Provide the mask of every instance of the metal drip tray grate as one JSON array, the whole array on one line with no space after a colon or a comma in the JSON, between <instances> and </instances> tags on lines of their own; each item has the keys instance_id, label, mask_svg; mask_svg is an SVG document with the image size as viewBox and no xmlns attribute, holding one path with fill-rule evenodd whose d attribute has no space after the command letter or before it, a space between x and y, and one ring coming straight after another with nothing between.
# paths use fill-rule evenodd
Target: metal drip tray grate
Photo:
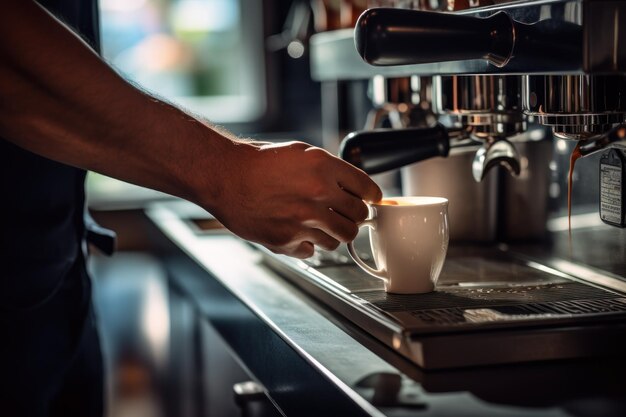
<instances>
[{"instance_id":1,"label":"metal drip tray grate","mask_svg":"<svg viewBox=\"0 0 626 417\"><path fill-rule=\"evenodd\" d=\"M535 317L546 318L561 315L573 315L618 312L626 312L626 298L619 298L606 300L602 299L591 301L578 301L539 303L505 306L499 306L487 308L466 309L456 308L411 311L412 315L422 322L437 325L447 325L471 322L475 323L499 321L510 321Z\"/></svg>"},{"instance_id":2,"label":"metal drip tray grate","mask_svg":"<svg viewBox=\"0 0 626 417\"><path fill-rule=\"evenodd\" d=\"M388 312L397 311L416 311L447 308L475 308L501 306L508 306L518 304L561 302L572 300L589 300L615 298L615 294L590 286L575 282L566 282L546 285L492 288L440 288L435 292L418 295L411 295L389 294L382 291L360 292L359 296L380 309Z\"/></svg>"},{"instance_id":3,"label":"metal drip tray grate","mask_svg":"<svg viewBox=\"0 0 626 417\"><path fill-rule=\"evenodd\" d=\"M532 325L542 321L603 314L626 313L626 299L616 294L602 289L571 281L564 281L559 283L539 285L471 288L456 287L440 288L432 293L417 295L388 294L383 291L360 292L358 296L383 313L398 318L406 328L428 330L441 330L445 328L472 327L482 324L510 323Z\"/></svg>"}]
</instances>

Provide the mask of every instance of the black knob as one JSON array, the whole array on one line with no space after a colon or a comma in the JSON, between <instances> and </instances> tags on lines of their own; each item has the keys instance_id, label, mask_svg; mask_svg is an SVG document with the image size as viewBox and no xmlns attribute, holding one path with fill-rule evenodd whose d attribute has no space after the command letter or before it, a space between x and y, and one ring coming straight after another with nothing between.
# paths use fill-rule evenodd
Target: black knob
<instances>
[{"instance_id":1,"label":"black knob","mask_svg":"<svg viewBox=\"0 0 626 417\"><path fill-rule=\"evenodd\" d=\"M505 66L511 57L515 41L514 21L505 13L499 12L487 18L480 18L446 13L384 8L374 8L366 11L360 16L357 22L354 35L356 48L361 57L368 63L380 66L431 63L462 60L485 59L499 67Z\"/></svg>"},{"instance_id":2,"label":"black knob","mask_svg":"<svg viewBox=\"0 0 626 417\"><path fill-rule=\"evenodd\" d=\"M450 149L450 144L448 132L444 126L437 124L436 126L427 128L395 129L380 129L369 131L361 131L350 133L342 142L339 156L369 174L374 174L394 169L436 156L447 156Z\"/></svg>"}]
</instances>

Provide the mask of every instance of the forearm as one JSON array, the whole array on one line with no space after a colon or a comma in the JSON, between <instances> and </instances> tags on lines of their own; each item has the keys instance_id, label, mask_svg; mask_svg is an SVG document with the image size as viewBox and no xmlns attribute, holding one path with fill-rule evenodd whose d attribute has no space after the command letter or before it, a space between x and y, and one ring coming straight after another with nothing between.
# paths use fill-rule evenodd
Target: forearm
<instances>
[{"instance_id":1,"label":"forearm","mask_svg":"<svg viewBox=\"0 0 626 417\"><path fill-rule=\"evenodd\" d=\"M146 94L127 83L112 70L83 42L37 5L29 1L16 1L7 8L10 12L0 17L0 136L30 151L64 163L95 171L134 183L157 189L198 202L197 190L201 187L194 183L200 174L214 180L202 185L204 202L209 202L219 194L219 174L224 171L224 154L232 151L232 140L213 130L177 109Z\"/></svg>"},{"instance_id":2,"label":"forearm","mask_svg":"<svg viewBox=\"0 0 626 417\"><path fill-rule=\"evenodd\" d=\"M325 151L300 142L269 146L245 143L206 125L174 107L153 98L127 83L113 71L84 43L31 0L5 0L0 18L0 136L28 150L51 159L166 192L193 201L211 212L228 228L239 236L265 245L274 251L300 257L312 256L314 244L330 251L356 236L358 223L367 217L368 209L362 200L375 201L381 198L381 192L366 174Z\"/></svg>"}]
</instances>

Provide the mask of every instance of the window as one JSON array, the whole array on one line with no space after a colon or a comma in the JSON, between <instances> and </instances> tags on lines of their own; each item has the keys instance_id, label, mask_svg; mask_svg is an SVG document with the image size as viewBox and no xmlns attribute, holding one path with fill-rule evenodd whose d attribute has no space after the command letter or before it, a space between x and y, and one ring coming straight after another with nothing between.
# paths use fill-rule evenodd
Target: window
<instances>
[{"instance_id":1,"label":"window","mask_svg":"<svg viewBox=\"0 0 626 417\"><path fill-rule=\"evenodd\" d=\"M176 104L212 122L220 124L253 122L263 116L266 109L264 47L262 19L262 2L258 0L100 0L102 54L123 76L154 94ZM142 201L166 197L162 194L121 182L91 172L87 181L89 205L96 208L131 207Z\"/></svg>"},{"instance_id":2,"label":"window","mask_svg":"<svg viewBox=\"0 0 626 417\"><path fill-rule=\"evenodd\" d=\"M255 0L100 0L103 57L127 78L153 93L185 108L216 123L238 123L254 121L262 116L265 110L265 84L262 21L262 2Z\"/></svg>"}]
</instances>

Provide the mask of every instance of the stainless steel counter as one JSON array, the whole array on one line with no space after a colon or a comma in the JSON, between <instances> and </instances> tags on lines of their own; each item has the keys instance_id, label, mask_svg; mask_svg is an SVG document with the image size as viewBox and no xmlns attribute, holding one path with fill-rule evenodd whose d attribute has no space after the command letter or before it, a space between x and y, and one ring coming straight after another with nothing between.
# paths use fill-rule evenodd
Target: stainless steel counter
<instances>
[{"instance_id":1,"label":"stainless steel counter","mask_svg":"<svg viewBox=\"0 0 626 417\"><path fill-rule=\"evenodd\" d=\"M148 208L147 213L157 226L197 267L197 273L179 274L177 278L206 318L218 331L251 375L266 388L268 395L286 415L461 416L626 416L626 384L623 380L626 362L617 359L564 361L490 367L481 367L431 372L421 370L305 294L262 264L260 253L233 235L221 233L203 233L194 229L189 219L197 214L182 206L160 203Z\"/></svg>"}]
</instances>

